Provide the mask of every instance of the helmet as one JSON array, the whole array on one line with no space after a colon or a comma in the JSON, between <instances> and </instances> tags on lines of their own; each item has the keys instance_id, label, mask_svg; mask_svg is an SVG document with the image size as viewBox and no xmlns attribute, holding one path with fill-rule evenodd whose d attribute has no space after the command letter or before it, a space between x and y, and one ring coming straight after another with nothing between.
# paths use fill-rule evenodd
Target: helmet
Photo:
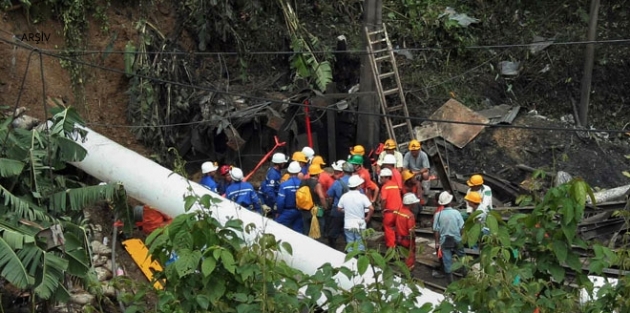
<instances>
[{"instance_id":1,"label":"helmet","mask_svg":"<svg viewBox=\"0 0 630 313\"><path fill-rule=\"evenodd\" d=\"M468 179L467 184L469 187L478 186L482 185L484 182L484 180L482 176L478 174L474 174L476 175L471 176L469 180Z\"/></svg>"},{"instance_id":2,"label":"helmet","mask_svg":"<svg viewBox=\"0 0 630 313\"><path fill-rule=\"evenodd\" d=\"M414 193L406 193L403 197L402 202L403 200L403 205L409 205L419 203L420 201Z\"/></svg>"},{"instance_id":3,"label":"helmet","mask_svg":"<svg viewBox=\"0 0 630 313\"><path fill-rule=\"evenodd\" d=\"M363 156L365 154L365 150L363 146L361 145L357 145L353 147L350 152L351 155L358 155Z\"/></svg>"},{"instance_id":4,"label":"helmet","mask_svg":"<svg viewBox=\"0 0 630 313\"><path fill-rule=\"evenodd\" d=\"M229 165L222 165L220 168L219 173L220 171L220 175L224 176L228 174L231 168L231 166Z\"/></svg>"},{"instance_id":5,"label":"helmet","mask_svg":"<svg viewBox=\"0 0 630 313\"><path fill-rule=\"evenodd\" d=\"M482 199L481 200L481 195L477 192L472 191L467 194L464 199L467 201L478 204L481 203Z\"/></svg>"},{"instance_id":6,"label":"helmet","mask_svg":"<svg viewBox=\"0 0 630 313\"><path fill-rule=\"evenodd\" d=\"M391 169L387 168L383 168L382 170L381 168L380 175L378 176L383 177L392 177L393 175L393 173Z\"/></svg>"},{"instance_id":7,"label":"helmet","mask_svg":"<svg viewBox=\"0 0 630 313\"><path fill-rule=\"evenodd\" d=\"M218 167L215 163L211 162L204 162L201 167L202 173L204 174L216 171L218 168Z\"/></svg>"},{"instance_id":8,"label":"helmet","mask_svg":"<svg viewBox=\"0 0 630 313\"><path fill-rule=\"evenodd\" d=\"M343 172L348 173L354 173L355 171L355 169L352 163L348 162L345 162L342 167L343 171Z\"/></svg>"},{"instance_id":9,"label":"helmet","mask_svg":"<svg viewBox=\"0 0 630 313\"><path fill-rule=\"evenodd\" d=\"M408 150L412 151L416 151L421 149L421 143L417 140L411 140L408 145Z\"/></svg>"},{"instance_id":10,"label":"helmet","mask_svg":"<svg viewBox=\"0 0 630 313\"><path fill-rule=\"evenodd\" d=\"M451 203L453 199L453 196L447 191L442 191L444 192L440 193L438 200L438 204L441 205L447 205Z\"/></svg>"},{"instance_id":11,"label":"helmet","mask_svg":"<svg viewBox=\"0 0 630 313\"><path fill-rule=\"evenodd\" d=\"M316 164L312 164L311 166L310 164L308 171L309 175L318 175L323 172L323 170L320 165Z\"/></svg>"},{"instance_id":12,"label":"helmet","mask_svg":"<svg viewBox=\"0 0 630 313\"><path fill-rule=\"evenodd\" d=\"M390 154L386 154L383 159L382 164L388 164L395 165L397 162L396 157L394 155Z\"/></svg>"},{"instance_id":13,"label":"helmet","mask_svg":"<svg viewBox=\"0 0 630 313\"><path fill-rule=\"evenodd\" d=\"M241 169L236 167L233 167L229 172L232 179L232 180L236 181L240 181L244 178L243 173Z\"/></svg>"},{"instance_id":14,"label":"helmet","mask_svg":"<svg viewBox=\"0 0 630 313\"><path fill-rule=\"evenodd\" d=\"M339 172L343 171L344 166L346 162L345 160L339 160L335 162L330 166L332 167L334 171L338 171Z\"/></svg>"},{"instance_id":15,"label":"helmet","mask_svg":"<svg viewBox=\"0 0 630 313\"><path fill-rule=\"evenodd\" d=\"M363 165L363 156L359 155L352 155L348 161L350 163L356 165Z\"/></svg>"},{"instance_id":16,"label":"helmet","mask_svg":"<svg viewBox=\"0 0 630 313\"><path fill-rule=\"evenodd\" d=\"M406 169L401 172L402 177L403 181L406 181L416 176L415 175L415 174L409 170L408 169Z\"/></svg>"},{"instance_id":17,"label":"helmet","mask_svg":"<svg viewBox=\"0 0 630 313\"><path fill-rule=\"evenodd\" d=\"M300 164L296 161L294 161L290 163L287 169L288 173L293 174L297 174L301 172L301 168Z\"/></svg>"},{"instance_id":18,"label":"helmet","mask_svg":"<svg viewBox=\"0 0 630 313\"><path fill-rule=\"evenodd\" d=\"M321 156L316 156L312 158L311 164L323 165L327 165L326 164Z\"/></svg>"},{"instance_id":19,"label":"helmet","mask_svg":"<svg viewBox=\"0 0 630 313\"><path fill-rule=\"evenodd\" d=\"M272 163L277 164L287 163L288 159L283 153L275 153L272 157Z\"/></svg>"},{"instance_id":20,"label":"helmet","mask_svg":"<svg viewBox=\"0 0 630 313\"><path fill-rule=\"evenodd\" d=\"M396 149L396 143L393 139L389 139L385 141L384 145L384 149L388 149L386 150L392 149Z\"/></svg>"},{"instance_id":21,"label":"helmet","mask_svg":"<svg viewBox=\"0 0 630 313\"><path fill-rule=\"evenodd\" d=\"M364 181L361 177L357 175L354 175L350 177L348 181L348 187L353 188L357 187L364 183Z\"/></svg>"},{"instance_id":22,"label":"helmet","mask_svg":"<svg viewBox=\"0 0 630 313\"><path fill-rule=\"evenodd\" d=\"M305 157L310 160L311 159L314 157L315 153L315 152L311 147L305 146L301 151L303 154L304 152Z\"/></svg>"},{"instance_id":23,"label":"helmet","mask_svg":"<svg viewBox=\"0 0 630 313\"><path fill-rule=\"evenodd\" d=\"M297 151L298 152L294 152L291 159L294 161L307 163L308 161L307 157L306 156L303 152Z\"/></svg>"}]
</instances>

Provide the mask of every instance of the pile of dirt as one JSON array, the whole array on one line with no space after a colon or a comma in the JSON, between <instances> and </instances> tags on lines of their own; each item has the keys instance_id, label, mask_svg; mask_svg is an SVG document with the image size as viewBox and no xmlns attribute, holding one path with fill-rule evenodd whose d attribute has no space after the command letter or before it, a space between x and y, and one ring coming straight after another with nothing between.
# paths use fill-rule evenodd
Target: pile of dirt
<instances>
[{"instance_id":1,"label":"pile of dirt","mask_svg":"<svg viewBox=\"0 0 630 313\"><path fill-rule=\"evenodd\" d=\"M630 154L630 137L623 134L609 134L608 139L602 139L598 133L585 138L579 136L575 129L562 122L536 115L522 114L514 121L513 125L521 128L495 127L486 129L468 145L461 149L456 148L445 153L452 169L461 174L480 173L495 174L511 181L519 182L526 178L527 173L516 168L516 164L523 164L536 169L543 169L550 172L565 171L576 177L581 177L593 187L610 188L626 184L630 181L621 172L630 169L630 161L624 156ZM565 128L562 130L536 129L538 128Z\"/></svg>"}]
</instances>

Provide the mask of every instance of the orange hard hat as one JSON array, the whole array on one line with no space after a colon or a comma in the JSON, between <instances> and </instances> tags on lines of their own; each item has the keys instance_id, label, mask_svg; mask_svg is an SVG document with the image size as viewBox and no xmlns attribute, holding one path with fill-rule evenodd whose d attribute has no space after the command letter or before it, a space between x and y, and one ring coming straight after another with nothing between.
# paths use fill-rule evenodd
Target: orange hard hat
<instances>
[{"instance_id":1,"label":"orange hard hat","mask_svg":"<svg viewBox=\"0 0 630 313\"><path fill-rule=\"evenodd\" d=\"M352 148L350 152L351 155L359 155L363 156L365 154L365 150L363 146L361 145L357 145L353 147Z\"/></svg>"},{"instance_id":2,"label":"orange hard hat","mask_svg":"<svg viewBox=\"0 0 630 313\"><path fill-rule=\"evenodd\" d=\"M317 155L312 159L311 164L316 165L326 165L326 164L321 156Z\"/></svg>"},{"instance_id":3,"label":"orange hard hat","mask_svg":"<svg viewBox=\"0 0 630 313\"><path fill-rule=\"evenodd\" d=\"M481 195L477 192L471 191L466 195L464 199L467 201L478 204L482 202Z\"/></svg>"},{"instance_id":4,"label":"orange hard hat","mask_svg":"<svg viewBox=\"0 0 630 313\"><path fill-rule=\"evenodd\" d=\"M294 161L307 163L308 161L307 157L306 156L303 152L299 151L295 152L294 152L292 156L292 160Z\"/></svg>"},{"instance_id":5,"label":"orange hard hat","mask_svg":"<svg viewBox=\"0 0 630 313\"><path fill-rule=\"evenodd\" d=\"M472 176L471 176L469 180L468 179L467 184L469 187L478 186L482 185L484 182L482 175L476 174Z\"/></svg>"},{"instance_id":6,"label":"orange hard hat","mask_svg":"<svg viewBox=\"0 0 630 313\"><path fill-rule=\"evenodd\" d=\"M408 145L408 150L412 151L416 151L421 149L421 143L417 140L411 140Z\"/></svg>"},{"instance_id":7,"label":"orange hard hat","mask_svg":"<svg viewBox=\"0 0 630 313\"><path fill-rule=\"evenodd\" d=\"M410 179L414 177L415 175L414 173L407 169L406 169L401 172L402 177L403 181L405 181L405 182Z\"/></svg>"},{"instance_id":8,"label":"orange hard hat","mask_svg":"<svg viewBox=\"0 0 630 313\"><path fill-rule=\"evenodd\" d=\"M323 172L323 170L320 165L316 164L312 164L311 166L310 164L308 171L309 175L317 175Z\"/></svg>"},{"instance_id":9,"label":"orange hard hat","mask_svg":"<svg viewBox=\"0 0 630 313\"><path fill-rule=\"evenodd\" d=\"M392 149L396 149L396 142L392 139L387 139L384 144L384 149L388 149L386 150Z\"/></svg>"}]
</instances>

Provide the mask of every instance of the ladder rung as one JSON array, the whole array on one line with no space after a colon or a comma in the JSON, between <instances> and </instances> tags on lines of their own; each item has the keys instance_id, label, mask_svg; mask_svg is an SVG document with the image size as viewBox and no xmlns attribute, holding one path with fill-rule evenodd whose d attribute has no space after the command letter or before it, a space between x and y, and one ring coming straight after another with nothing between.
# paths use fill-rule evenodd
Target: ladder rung
<instances>
[{"instance_id":1,"label":"ladder rung","mask_svg":"<svg viewBox=\"0 0 630 313\"><path fill-rule=\"evenodd\" d=\"M383 56L375 58L375 62L380 62L386 60L391 59L391 56L389 55L385 55L387 56Z\"/></svg>"},{"instance_id":2,"label":"ladder rung","mask_svg":"<svg viewBox=\"0 0 630 313\"><path fill-rule=\"evenodd\" d=\"M392 112L397 111L403 108L403 107L402 103L401 105L392 106L387 108L386 109L387 112Z\"/></svg>"},{"instance_id":3,"label":"ladder rung","mask_svg":"<svg viewBox=\"0 0 630 313\"><path fill-rule=\"evenodd\" d=\"M385 31L384 29L380 29L380 30L369 32L368 31L368 35L371 35L369 36L381 33L384 33Z\"/></svg>"},{"instance_id":4,"label":"ladder rung","mask_svg":"<svg viewBox=\"0 0 630 313\"><path fill-rule=\"evenodd\" d=\"M376 54L385 52L389 52L389 49L387 48L382 49L376 50L372 53Z\"/></svg>"},{"instance_id":5,"label":"ladder rung","mask_svg":"<svg viewBox=\"0 0 630 313\"><path fill-rule=\"evenodd\" d=\"M393 130L394 129L405 126L407 125L406 121L405 123L397 124L392 126Z\"/></svg>"},{"instance_id":6,"label":"ladder rung","mask_svg":"<svg viewBox=\"0 0 630 313\"><path fill-rule=\"evenodd\" d=\"M379 78L382 79L394 76L395 74L395 72L387 72L389 73L384 73L379 75Z\"/></svg>"},{"instance_id":7,"label":"ladder rung","mask_svg":"<svg viewBox=\"0 0 630 313\"><path fill-rule=\"evenodd\" d=\"M398 93L399 89L397 88L392 88L394 89L387 90L382 93L386 96L391 95Z\"/></svg>"},{"instance_id":8,"label":"ladder rung","mask_svg":"<svg viewBox=\"0 0 630 313\"><path fill-rule=\"evenodd\" d=\"M387 41L387 38L380 38L382 39L373 40L375 41L370 41L370 44L374 45L373 44L384 42Z\"/></svg>"}]
</instances>

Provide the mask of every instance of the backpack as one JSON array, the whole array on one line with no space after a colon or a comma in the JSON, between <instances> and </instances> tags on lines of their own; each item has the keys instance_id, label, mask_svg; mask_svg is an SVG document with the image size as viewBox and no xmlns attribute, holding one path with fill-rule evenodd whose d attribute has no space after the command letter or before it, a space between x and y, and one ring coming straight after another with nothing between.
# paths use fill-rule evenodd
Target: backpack
<instances>
[{"instance_id":1,"label":"backpack","mask_svg":"<svg viewBox=\"0 0 630 313\"><path fill-rule=\"evenodd\" d=\"M301 182L300 186L296 192L296 206L298 209L310 211L315 205L312 195L313 191L307 180Z\"/></svg>"}]
</instances>

